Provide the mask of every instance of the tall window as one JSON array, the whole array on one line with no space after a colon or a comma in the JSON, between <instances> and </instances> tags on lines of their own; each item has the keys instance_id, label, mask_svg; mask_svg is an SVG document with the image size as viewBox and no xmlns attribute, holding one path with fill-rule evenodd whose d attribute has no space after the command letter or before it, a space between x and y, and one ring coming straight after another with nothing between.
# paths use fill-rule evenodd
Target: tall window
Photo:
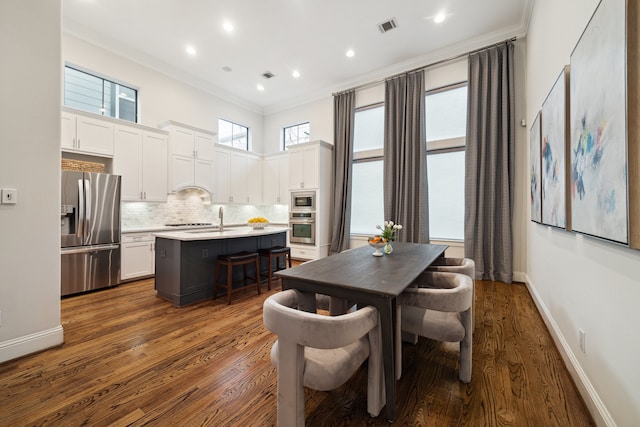
<instances>
[{"instance_id":1,"label":"tall window","mask_svg":"<svg viewBox=\"0 0 640 427\"><path fill-rule=\"evenodd\" d=\"M86 111L133 122L137 122L137 90L133 88L69 66L65 66L64 97L64 105Z\"/></svg>"},{"instance_id":2,"label":"tall window","mask_svg":"<svg viewBox=\"0 0 640 427\"><path fill-rule=\"evenodd\" d=\"M223 119L219 119L218 124L218 143L240 149L247 150L249 149L248 144L248 137L249 131L248 127L243 126Z\"/></svg>"},{"instance_id":3,"label":"tall window","mask_svg":"<svg viewBox=\"0 0 640 427\"><path fill-rule=\"evenodd\" d=\"M286 150L289 146L305 142L309 142L310 134L310 122L306 122L295 125L283 128L283 150Z\"/></svg>"},{"instance_id":4,"label":"tall window","mask_svg":"<svg viewBox=\"0 0 640 427\"><path fill-rule=\"evenodd\" d=\"M429 191L429 227L430 239L464 240L464 192L465 170L465 153L467 98L467 83L463 83L427 92L425 102L428 183Z\"/></svg>"},{"instance_id":5,"label":"tall window","mask_svg":"<svg viewBox=\"0 0 640 427\"><path fill-rule=\"evenodd\" d=\"M383 181L384 115L384 104L376 104L358 109L355 113L354 132L354 156L352 184L351 233L356 234L367 234L371 235L377 233L375 226L384 222Z\"/></svg>"}]
</instances>

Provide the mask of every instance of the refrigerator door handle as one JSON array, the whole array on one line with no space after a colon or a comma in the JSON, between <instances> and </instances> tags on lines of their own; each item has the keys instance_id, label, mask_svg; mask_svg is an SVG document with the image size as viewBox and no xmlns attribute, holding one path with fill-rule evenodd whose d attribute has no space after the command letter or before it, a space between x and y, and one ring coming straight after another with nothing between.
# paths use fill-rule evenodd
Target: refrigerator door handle
<instances>
[{"instance_id":1,"label":"refrigerator door handle","mask_svg":"<svg viewBox=\"0 0 640 427\"><path fill-rule=\"evenodd\" d=\"M86 197L85 206L85 224L84 235L85 245L89 240L91 232L90 226L92 219L91 205L92 201L91 198L92 198L90 182L88 179L84 179L85 199Z\"/></svg>"},{"instance_id":2,"label":"refrigerator door handle","mask_svg":"<svg viewBox=\"0 0 640 427\"><path fill-rule=\"evenodd\" d=\"M61 255L67 255L83 253L88 253L102 251L118 249L120 245L96 245L94 246L87 246L71 249L65 249L67 248L61 250Z\"/></svg>"},{"instance_id":3,"label":"refrigerator door handle","mask_svg":"<svg viewBox=\"0 0 640 427\"><path fill-rule=\"evenodd\" d=\"M82 239L84 235L84 229L85 215L84 210L85 202L83 184L83 180L79 178L78 183L78 197L79 195L78 207L76 215L77 232L76 235L78 238Z\"/></svg>"}]
</instances>

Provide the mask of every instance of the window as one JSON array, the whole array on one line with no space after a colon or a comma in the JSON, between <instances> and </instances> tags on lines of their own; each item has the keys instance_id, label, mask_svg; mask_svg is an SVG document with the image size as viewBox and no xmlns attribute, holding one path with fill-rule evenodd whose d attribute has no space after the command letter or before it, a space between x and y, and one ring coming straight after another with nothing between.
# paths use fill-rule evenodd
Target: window
<instances>
[{"instance_id":1,"label":"window","mask_svg":"<svg viewBox=\"0 0 640 427\"><path fill-rule=\"evenodd\" d=\"M137 90L133 88L69 66L65 66L64 99L64 105L86 111L133 122L137 122Z\"/></svg>"},{"instance_id":2,"label":"window","mask_svg":"<svg viewBox=\"0 0 640 427\"><path fill-rule=\"evenodd\" d=\"M310 123L308 122L303 123L283 128L283 149L286 150L289 146L305 142L309 142L310 134Z\"/></svg>"},{"instance_id":3,"label":"window","mask_svg":"<svg viewBox=\"0 0 640 427\"><path fill-rule=\"evenodd\" d=\"M247 150L249 149L248 144L248 135L249 131L248 127L243 126L223 119L219 119L218 124L218 143L240 149Z\"/></svg>"},{"instance_id":4,"label":"window","mask_svg":"<svg viewBox=\"0 0 640 427\"><path fill-rule=\"evenodd\" d=\"M425 114L427 149L427 166L429 193L429 227L430 239L459 240L464 240L464 192L465 170L465 150L467 99L467 87L465 83L428 92L425 98Z\"/></svg>"},{"instance_id":5,"label":"window","mask_svg":"<svg viewBox=\"0 0 640 427\"><path fill-rule=\"evenodd\" d=\"M355 113L354 132L354 156L352 184L351 233L356 234L377 234L376 225L381 225L384 220L383 189L383 158L384 136L384 104L378 104L357 109Z\"/></svg>"}]
</instances>

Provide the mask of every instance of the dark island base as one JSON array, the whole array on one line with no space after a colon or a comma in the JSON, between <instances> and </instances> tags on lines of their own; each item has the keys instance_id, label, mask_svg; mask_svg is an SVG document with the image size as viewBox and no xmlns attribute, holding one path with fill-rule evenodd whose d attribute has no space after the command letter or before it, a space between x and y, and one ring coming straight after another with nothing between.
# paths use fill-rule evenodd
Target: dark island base
<instances>
[{"instance_id":1,"label":"dark island base","mask_svg":"<svg viewBox=\"0 0 640 427\"><path fill-rule=\"evenodd\" d=\"M182 306L213 298L216 259L218 255L235 253L243 251L255 252L259 249L268 248L276 246L286 246L286 232L261 236L221 239L190 241L185 241L156 237L155 264L155 288L157 292L157 296L172 302L175 306ZM241 280L241 268L236 268L234 272L234 280ZM267 266L267 259L261 259L261 269L266 272ZM226 269L220 273L220 281L226 282ZM218 290L218 298L226 295L226 289L222 288ZM253 276L255 268L251 266L248 273Z\"/></svg>"}]
</instances>

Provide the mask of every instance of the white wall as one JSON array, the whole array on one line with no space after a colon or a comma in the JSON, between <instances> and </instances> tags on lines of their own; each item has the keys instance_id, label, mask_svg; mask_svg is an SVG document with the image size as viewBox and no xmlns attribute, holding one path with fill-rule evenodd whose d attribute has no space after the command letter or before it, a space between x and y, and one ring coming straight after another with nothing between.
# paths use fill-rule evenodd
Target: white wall
<instances>
[{"instance_id":1,"label":"white wall","mask_svg":"<svg viewBox=\"0 0 640 427\"><path fill-rule=\"evenodd\" d=\"M640 350L640 335L637 328L640 323L640 252L560 230L528 222L528 284L565 358L586 402L599 425L640 426L640 368L637 361ZM570 63L570 55L599 0L536 0L527 38L527 117L530 124L563 66ZM578 334L579 327L586 332L586 352L582 353L579 347ZM527 166L521 172L529 174Z\"/></svg>"},{"instance_id":2,"label":"white wall","mask_svg":"<svg viewBox=\"0 0 640 427\"><path fill-rule=\"evenodd\" d=\"M321 140L333 144L333 97L329 96L310 102L267 115L264 120L264 154L273 154L281 151L282 145L282 131L284 127L306 122L310 122L310 141Z\"/></svg>"},{"instance_id":3,"label":"white wall","mask_svg":"<svg viewBox=\"0 0 640 427\"><path fill-rule=\"evenodd\" d=\"M0 180L0 187L17 189L19 202L15 205L0 205L0 307L1 315L0 336L0 362L62 343L63 337L60 316L60 245L58 216L59 212L60 172L60 110L61 0L13 0L0 2L0 48L4 63L0 70Z\"/></svg>"},{"instance_id":4,"label":"white wall","mask_svg":"<svg viewBox=\"0 0 640 427\"><path fill-rule=\"evenodd\" d=\"M217 132L219 117L250 128L250 151L263 153L263 116L194 87L171 78L166 75L112 52L65 33L63 39L63 61L89 70L139 88L140 115L139 120L141 124L154 127L165 121L170 120Z\"/></svg>"}]
</instances>

